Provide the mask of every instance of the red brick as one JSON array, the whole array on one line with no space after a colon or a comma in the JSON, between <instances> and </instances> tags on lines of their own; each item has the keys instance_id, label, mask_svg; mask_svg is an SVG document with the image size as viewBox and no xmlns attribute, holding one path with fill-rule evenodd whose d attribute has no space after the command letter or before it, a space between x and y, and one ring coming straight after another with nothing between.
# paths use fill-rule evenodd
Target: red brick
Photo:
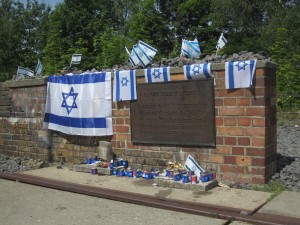
<instances>
[{"instance_id":1,"label":"red brick","mask_svg":"<svg viewBox=\"0 0 300 225\"><path fill-rule=\"evenodd\" d=\"M267 82L265 77L256 77L255 82L255 86L258 87L264 87L265 86Z\"/></svg>"},{"instance_id":2,"label":"red brick","mask_svg":"<svg viewBox=\"0 0 300 225\"><path fill-rule=\"evenodd\" d=\"M245 146L250 145L250 138L246 137L239 137L238 140L238 145Z\"/></svg>"},{"instance_id":3,"label":"red brick","mask_svg":"<svg viewBox=\"0 0 300 225\"><path fill-rule=\"evenodd\" d=\"M238 98L237 101L237 105L240 106L250 106L250 99L248 98Z\"/></svg>"},{"instance_id":4,"label":"red brick","mask_svg":"<svg viewBox=\"0 0 300 225\"><path fill-rule=\"evenodd\" d=\"M219 163L219 164L223 163L223 156L214 154L210 154L210 161L213 163Z\"/></svg>"},{"instance_id":5,"label":"red brick","mask_svg":"<svg viewBox=\"0 0 300 225\"><path fill-rule=\"evenodd\" d=\"M234 156L224 156L224 164L236 164L236 157Z\"/></svg>"},{"instance_id":6,"label":"red brick","mask_svg":"<svg viewBox=\"0 0 300 225\"><path fill-rule=\"evenodd\" d=\"M252 158L252 166L264 166L268 163L266 163L266 159L264 158Z\"/></svg>"},{"instance_id":7,"label":"red brick","mask_svg":"<svg viewBox=\"0 0 300 225\"><path fill-rule=\"evenodd\" d=\"M266 72L265 69L259 68L260 69L256 69L255 74L256 77L261 77L265 76Z\"/></svg>"},{"instance_id":8,"label":"red brick","mask_svg":"<svg viewBox=\"0 0 300 225\"><path fill-rule=\"evenodd\" d=\"M223 106L223 99L221 98L215 98L215 105L216 107L221 106Z\"/></svg>"},{"instance_id":9,"label":"red brick","mask_svg":"<svg viewBox=\"0 0 300 225\"><path fill-rule=\"evenodd\" d=\"M263 138L259 138L253 137L252 140L252 146L257 147L265 147L266 145L266 141L267 143L266 138L262 137Z\"/></svg>"},{"instance_id":10,"label":"red brick","mask_svg":"<svg viewBox=\"0 0 300 225\"><path fill-rule=\"evenodd\" d=\"M251 122L251 119L248 117L244 118L238 118L238 125L241 126L250 126Z\"/></svg>"},{"instance_id":11,"label":"red brick","mask_svg":"<svg viewBox=\"0 0 300 225\"><path fill-rule=\"evenodd\" d=\"M215 120L216 126L223 126L223 118L221 117L216 117Z\"/></svg>"},{"instance_id":12,"label":"red brick","mask_svg":"<svg viewBox=\"0 0 300 225\"><path fill-rule=\"evenodd\" d=\"M220 165L220 172L225 173L239 173L243 174L245 169L244 167L233 165Z\"/></svg>"},{"instance_id":13,"label":"red brick","mask_svg":"<svg viewBox=\"0 0 300 225\"><path fill-rule=\"evenodd\" d=\"M224 141L224 138L222 137L216 137L216 144L219 145L223 145Z\"/></svg>"},{"instance_id":14,"label":"red brick","mask_svg":"<svg viewBox=\"0 0 300 225\"><path fill-rule=\"evenodd\" d=\"M236 138L234 137L224 137L225 143L225 145L236 145Z\"/></svg>"},{"instance_id":15,"label":"red brick","mask_svg":"<svg viewBox=\"0 0 300 225\"><path fill-rule=\"evenodd\" d=\"M244 135L244 131L243 128L235 127L218 127L217 129L218 135L231 136L240 136Z\"/></svg>"},{"instance_id":16,"label":"red brick","mask_svg":"<svg viewBox=\"0 0 300 225\"><path fill-rule=\"evenodd\" d=\"M246 136L261 137L266 135L266 129L263 127L249 127L245 128L245 134Z\"/></svg>"},{"instance_id":17,"label":"red brick","mask_svg":"<svg viewBox=\"0 0 300 225\"><path fill-rule=\"evenodd\" d=\"M129 126L113 126L113 131L117 133L129 133Z\"/></svg>"},{"instance_id":18,"label":"red brick","mask_svg":"<svg viewBox=\"0 0 300 225\"><path fill-rule=\"evenodd\" d=\"M247 167L246 172L248 174L259 175L263 175L263 177L266 173L266 169L263 167Z\"/></svg>"},{"instance_id":19,"label":"red brick","mask_svg":"<svg viewBox=\"0 0 300 225\"><path fill-rule=\"evenodd\" d=\"M229 117L225 117L224 120L224 125L227 126L236 126L236 118Z\"/></svg>"},{"instance_id":20,"label":"red brick","mask_svg":"<svg viewBox=\"0 0 300 225\"><path fill-rule=\"evenodd\" d=\"M246 148L246 155L249 156L265 156L266 154L265 148Z\"/></svg>"},{"instance_id":21,"label":"red brick","mask_svg":"<svg viewBox=\"0 0 300 225\"><path fill-rule=\"evenodd\" d=\"M220 108L219 111L219 115L232 116L230 115L235 116L243 116L244 114L244 108L239 108L233 107L235 108Z\"/></svg>"},{"instance_id":22,"label":"red brick","mask_svg":"<svg viewBox=\"0 0 300 225\"><path fill-rule=\"evenodd\" d=\"M270 105L271 101L271 98L269 97L265 97L261 98L254 98L251 100L252 104L252 106L263 106Z\"/></svg>"},{"instance_id":23,"label":"red brick","mask_svg":"<svg viewBox=\"0 0 300 225\"><path fill-rule=\"evenodd\" d=\"M213 153L227 155L231 154L230 153L230 147L228 146L218 146L215 150L213 149L211 150L212 152Z\"/></svg>"},{"instance_id":24,"label":"red brick","mask_svg":"<svg viewBox=\"0 0 300 225\"><path fill-rule=\"evenodd\" d=\"M265 114L265 110L266 112L265 108L247 108L246 111L246 115L249 116L264 116Z\"/></svg>"},{"instance_id":25,"label":"red brick","mask_svg":"<svg viewBox=\"0 0 300 225\"><path fill-rule=\"evenodd\" d=\"M266 122L265 118L253 118L252 121L252 125L255 127L262 127L266 126Z\"/></svg>"},{"instance_id":26,"label":"red brick","mask_svg":"<svg viewBox=\"0 0 300 225\"><path fill-rule=\"evenodd\" d=\"M251 165L251 159L249 157L241 156L236 156L236 164L239 166L246 166Z\"/></svg>"},{"instance_id":27,"label":"red brick","mask_svg":"<svg viewBox=\"0 0 300 225\"><path fill-rule=\"evenodd\" d=\"M232 155L244 155L244 148L242 147L232 147Z\"/></svg>"},{"instance_id":28,"label":"red brick","mask_svg":"<svg viewBox=\"0 0 300 225\"><path fill-rule=\"evenodd\" d=\"M259 177L253 177L252 179L252 183L255 184L264 184L268 181L267 180L265 177L261 176Z\"/></svg>"},{"instance_id":29,"label":"red brick","mask_svg":"<svg viewBox=\"0 0 300 225\"><path fill-rule=\"evenodd\" d=\"M224 101L224 106L236 106L237 104L236 98L225 98Z\"/></svg>"}]
</instances>

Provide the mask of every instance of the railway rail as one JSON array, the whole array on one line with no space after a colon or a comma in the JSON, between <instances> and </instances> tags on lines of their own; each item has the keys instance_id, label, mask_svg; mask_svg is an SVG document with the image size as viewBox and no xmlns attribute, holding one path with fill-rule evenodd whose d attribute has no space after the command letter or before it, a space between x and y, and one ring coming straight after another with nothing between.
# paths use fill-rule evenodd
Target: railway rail
<instances>
[{"instance_id":1,"label":"railway rail","mask_svg":"<svg viewBox=\"0 0 300 225\"><path fill-rule=\"evenodd\" d=\"M262 225L300 225L300 221L299 218L295 218L276 215L260 213L256 212L260 209L258 208L252 211L246 211L228 207L221 207L221 206L184 201L161 198L151 196L128 192L112 190L106 188L94 187L73 183L66 182L18 173L9 174L7 173L0 173L0 178L13 181L34 185L71 192L81 194L102 198L124 202L146 206L170 210L192 214L227 220L227 224L233 221L239 221Z\"/></svg>"}]
</instances>

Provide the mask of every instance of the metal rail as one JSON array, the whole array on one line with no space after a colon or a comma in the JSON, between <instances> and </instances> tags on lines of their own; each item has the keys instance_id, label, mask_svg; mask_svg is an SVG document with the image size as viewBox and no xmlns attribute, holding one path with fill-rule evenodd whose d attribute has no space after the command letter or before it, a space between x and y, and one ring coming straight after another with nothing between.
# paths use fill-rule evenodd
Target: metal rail
<instances>
[{"instance_id":1,"label":"metal rail","mask_svg":"<svg viewBox=\"0 0 300 225\"><path fill-rule=\"evenodd\" d=\"M230 221L241 221L254 224L267 225L300 225L300 221L299 218L294 218L268 214L252 213L257 211L242 213L242 211L238 209L207 204L195 203L184 201L161 198L129 192L119 191L104 188L94 187L50 179L18 173L10 174L4 173L0 173L0 178L35 185L65 191L81 194L102 198L119 201L152 207L170 210L192 214L206 216L214 218L224 219Z\"/></svg>"}]
</instances>

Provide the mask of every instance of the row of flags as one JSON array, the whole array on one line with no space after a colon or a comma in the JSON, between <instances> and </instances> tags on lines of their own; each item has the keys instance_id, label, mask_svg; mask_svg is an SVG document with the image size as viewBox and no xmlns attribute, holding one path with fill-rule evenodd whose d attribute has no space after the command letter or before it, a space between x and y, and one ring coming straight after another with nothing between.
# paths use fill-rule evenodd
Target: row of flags
<instances>
[{"instance_id":1,"label":"row of flags","mask_svg":"<svg viewBox=\"0 0 300 225\"><path fill-rule=\"evenodd\" d=\"M112 95L111 72L105 72L85 73L77 75L61 76L49 76L47 84L47 92L44 121L43 122L43 128L55 130L68 134L74 135L93 136L105 136L113 134L112 123L112 100L116 102L130 100L135 100L138 98L136 90L136 77L135 70L115 71L113 93ZM248 87L253 84L252 82L256 66L256 60L246 60L248 61L226 62L225 67L225 81L227 89L235 88ZM204 64L196 64L184 66L184 75L186 80L204 79L213 78L211 71L211 63ZM145 80L148 83L171 81L169 67L162 67L160 68L149 68L144 70Z\"/></svg>"}]
</instances>

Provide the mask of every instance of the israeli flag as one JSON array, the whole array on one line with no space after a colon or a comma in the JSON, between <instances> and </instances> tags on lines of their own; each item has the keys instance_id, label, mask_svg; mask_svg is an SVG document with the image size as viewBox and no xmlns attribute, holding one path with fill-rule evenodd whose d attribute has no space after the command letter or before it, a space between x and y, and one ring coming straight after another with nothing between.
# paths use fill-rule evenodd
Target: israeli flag
<instances>
[{"instance_id":1,"label":"israeli flag","mask_svg":"<svg viewBox=\"0 0 300 225\"><path fill-rule=\"evenodd\" d=\"M201 53L198 40L195 37L194 41L190 41L183 39L182 42L181 55L185 55L189 57L190 58L199 58L199 57Z\"/></svg>"},{"instance_id":2,"label":"israeli flag","mask_svg":"<svg viewBox=\"0 0 300 225\"><path fill-rule=\"evenodd\" d=\"M248 60L246 61L226 62L225 65L225 77L226 89L242 88L246 88L251 86L256 68L256 64L257 60Z\"/></svg>"},{"instance_id":3,"label":"israeli flag","mask_svg":"<svg viewBox=\"0 0 300 225\"><path fill-rule=\"evenodd\" d=\"M71 64L80 64L81 60L82 54L74 54L72 55Z\"/></svg>"},{"instance_id":4,"label":"israeli flag","mask_svg":"<svg viewBox=\"0 0 300 225\"><path fill-rule=\"evenodd\" d=\"M197 64L187 65L183 66L184 70L184 75L186 80L191 80L207 78L213 78L211 71L211 63L208 63L204 64Z\"/></svg>"},{"instance_id":5,"label":"israeli flag","mask_svg":"<svg viewBox=\"0 0 300 225\"><path fill-rule=\"evenodd\" d=\"M126 51L129 56L129 59L131 63L133 66L138 66L136 65L140 64L140 61L136 55L133 51L130 53L127 48L128 47L125 47Z\"/></svg>"},{"instance_id":6,"label":"israeli flag","mask_svg":"<svg viewBox=\"0 0 300 225\"><path fill-rule=\"evenodd\" d=\"M164 67L160 68L148 68L144 70L145 76L145 81L146 83L161 82L166 82L171 80L170 77L170 68L168 67Z\"/></svg>"},{"instance_id":7,"label":"israeli flag","mask_svg":"<svg viewBox=\"0 0 300 225\"><path fill-rule=\"evenodd\" d=\"M156 54L158 50L144 42L139 40L139 41L138 45L141 50L142 48L143 53L150 57L152 60Z\"/></svg>"},{"instance_id":8,"label":"israeli flag","mask_svg":"<svg viewBox=\"0 0 300 225\"><path fill-rule=\"evenodd\" d=\"M66 134L88 136L105 136L113 134L112 125L111 83L111 72L97 72L95 73L74 75L68 76L49 76L47 86L47 94L43 127L45 129L57 130Z\"/></svg>"},{"instance_id":9,"label":"israeli flag","mask_svg":"<svg viewBox=\"0 0 300 225\"><path fill-rule=\"evenodd\" d=\"M135 100L137 99L136 86L136 81L135 70L128 70L126 71L117 71L115 72L114 83L114 90L113 101L118 102L118 101Z\"/></svg>"},{"instance_id":10,"label":"israeli flag","mask_svg":"<svg viewBox=\"0 0 300 225\"><path fill-rule=\"evenodd\" d=\"M26 68L22 67L19 66L17 70L17 76L30 77L34 77L34 71L31 70Z\"/></svg>"},{"instance_id":11,"label":"israeli flag","mask_svg":"<svg viewBox=\"0 0 300 225\"><path fill-rule=\"evenodd\" d=\"M217 47L216 45L217 50L220 50L221 49L226 45L227 41L223 35L223 34L222 32L217 43Z\"/></svg>"},{"instance_id":12,"label":"israeli flag","mask_svg":"<svg viewBox=\"0 0 300 225\"><path fill-rule=\"evenodd\" d=\"M192 156L188 155L188 156L185 163L184 167L189 171L194 171L195 175L199 177L200 177L200 174L205 172L205 170L194 160Z\"/></svg>"},{"instance_id":13,"label":"israeli flag","mask_svg":"<svg viewBox=\"0 0 300 225\"><path fill-rule=\"evenodd\" d=\"M132 50L135 56L144 67L149 64L152 60L152 58L146 54L142 48L137 45L134 45Z\"/></svg>"},{"instance_id":14,"label":"israeli flag","mask_svg":"<svg viewBox=\"0 0 300 225\"><path fill-rule=\"evenodd\" d=\"M35 70L36 75L39 77L41 76L43 71L43 67L40 60L38 58L38 62Z\"/></svg>"}]
</instances>

